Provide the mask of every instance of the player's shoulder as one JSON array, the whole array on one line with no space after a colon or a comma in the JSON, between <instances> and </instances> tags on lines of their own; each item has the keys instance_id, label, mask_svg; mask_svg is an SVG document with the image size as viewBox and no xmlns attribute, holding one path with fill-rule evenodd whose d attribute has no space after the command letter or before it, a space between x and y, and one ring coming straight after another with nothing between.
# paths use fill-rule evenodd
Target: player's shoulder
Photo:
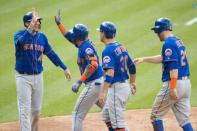
<instances>
[{"instance_id":1,"label":"player's shoulder","mask_svg":"<svg viewBox=\"0 0 197 131\"><path fill-rule=\"evenodd\" d=\"M44 34L46 33L40 32L36 33L40 36L42 36L46 38L48 37Z\"/></svg>"},{"instance_id":2,"label":"player's shoulder","mask_svg":"<svg viewBox=\"0 0 197 131\"><path fill-rule=\"evenodd\" d=\"M115 42L113 43L111 43L107 45L106 46L104 50L105 51L111 51L109 52L113 51L115 51L113 50L119 46L119 43Z\"/></svg>"},{"instance_id":3,"label":"player's shoulder","mask_svg":"<svg viewBox=\"0 0 197 131\"><path fill-rule=\"evenodd\" d=\"M94 47L92 46L92 42L89 40L88 40L84 41L84 43L82 45L81 44L79 48L80 52L91 55L92 54L94 54Z\"/></svg>"},{"instance_id":4,"label":"player's shoulder","mask_svg":"<svg viewBox=\"0 0 197 131\"><path fill-rule=\"evenodd\" d=\"M113 50L114 46L110 45L107 45L104 49L102 53L105 54L111 54Z\"/></svg>"},{"instance_id":5,"label":"player's shoulder","mask_svg":"<svg viewBox=\"0 0 197 131\"><path fill-rule=\"evenodd\" d=\"M165 41L163 46L166 47L172 47L173 48L177 46L176 43L178 39L177 37L173 36L172 37L168 37Z\"/></svg>"},{"instance_id":6,"label":"player's shoulder","mask_svg":"<svg viewBox=\"0 0 197 131\"><path fill-rule=\"evenodd\" d=\"M79 47L79 50L84 51L88 48L92 48L91 43L89 40L85 40Z\"/></svg>"},{"instance_id":7,"label":"player's shoulder","mask_svg":"<svg viewBox=\"0 0 197 131\"><path fill-rule=\"evenodd\" d=\"M28 30L24 29L22 29L17 31L16 31L14 35L17 36L15 35L19 35L24 33Z\"/></svg>"}]
</instances>

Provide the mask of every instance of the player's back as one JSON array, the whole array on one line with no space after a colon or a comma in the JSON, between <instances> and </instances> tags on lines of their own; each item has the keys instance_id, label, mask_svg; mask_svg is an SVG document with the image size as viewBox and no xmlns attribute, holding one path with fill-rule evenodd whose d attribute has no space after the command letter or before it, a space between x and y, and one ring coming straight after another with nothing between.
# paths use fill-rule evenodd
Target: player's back
<instances>
[{"instance_id":1,"label":"player's back","mask_svg":"<svg viewBox=\"0 0 197 131\"><path fill-rule=\"evenodd\" d=\"M103 55L103 70L108 69L110 68L114 70L114 72L113 83L118 82L123 82L129 78L128 75L128 67L127 69L128 62L128 58L130 58L127 51L122 45L117 42L113 42L115 43L108 44L103 52L102 57Z\"/></svg>"},{"instance_id":2,"label":"player's back","mask_svg":"<svg viewBox=\"0 0 197 131\"><path fill-rule=\"evenodd\" d=\"M162 52L163 58L163 63L164 67L163 74L163 81L169 80L170 78L170 73L169 71L171 67L167 64L170 62L176 62L172 65L176 65L177 64L178 73L178 77L180 77L189 76L190 74L189 69L189 65L186 52L186 48L183 43L182 40L174 36L170 37L168 37L163 46Z\"/></svg>"},{"instance_id":3,"label":"player's back","mask_svg":"<svg viewBox=\"0 0 197 131\"><path fill-rule=\"evenodd\" d=\"M83 74L87 66L87 65L91 63L90 60L89 56L90 57L91 56L96 57L96 60L98 64L98 68L95 71L86 81L87 82L97 79L103 76L103 74L101 66L99 62L99 56L98 56L96 48L94 44L88 39L89 40L85 40L79 47L78 56L78 64L81 74Z\"/></svg>"}]
</instances>

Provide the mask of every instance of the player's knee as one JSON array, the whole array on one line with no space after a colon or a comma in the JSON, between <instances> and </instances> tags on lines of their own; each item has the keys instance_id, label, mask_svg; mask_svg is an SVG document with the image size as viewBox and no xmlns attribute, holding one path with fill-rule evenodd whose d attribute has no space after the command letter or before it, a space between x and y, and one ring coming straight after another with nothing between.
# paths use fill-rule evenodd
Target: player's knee
<instances>
[{"instance_id":1,"label":"player's knee","mask_svg":"<svg viewBox=\"0 0 197 131\"><path fill-rule=\"evenodd\" d=\"M36 110L38 111L32 111L32 119L36 121L38 120L40 115L40 111Z\"/></svg>"},{"instance_id":2,"label":"player's knee","mask_svg":"<svg viewBox=\"0 0 197 131\"><path fill-rule=\"evenodd\" d=\"M83 121L85 117L85 114L81 112L79 112L73 111L72 116L74 119L79 119L77 120Z\"/></svg>"},{"instance_id":3,"label":"player's knee","mask_svg":"<svg viewBox=\"0 0 197 131\"><path fill-rule=\"evenodd\" d=\"M20 109L20 117L22 118L26 118L24 119L29 118L30 118L31 113L30 115L30 109L28 108L22 108L24 109Z\"/></svg>"}]
</instances>

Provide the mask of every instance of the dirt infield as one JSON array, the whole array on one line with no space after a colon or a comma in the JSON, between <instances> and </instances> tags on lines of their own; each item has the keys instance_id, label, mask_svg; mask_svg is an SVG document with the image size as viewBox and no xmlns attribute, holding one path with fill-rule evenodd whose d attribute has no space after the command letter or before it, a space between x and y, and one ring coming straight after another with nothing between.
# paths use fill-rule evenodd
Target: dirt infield
<instances>
[{"instance_id":1,"label":"dirt infield","mask_svg":"<svg viewBox=\"0 0 197 131\"><path fill-rule=\"evenodd\" d=\"M125 115L127 123L131 131L152 131L152 126L149 119L150 109L141 109L139 110L132 110L126 111L126 115ZM58 116L54 117L42 118L40 122L40 131L70 131L71 129L71 116ZM107 131L107 129L102 121L100 113L89 113L86 118L84 122L84 131ZM170 111L164 119L165 131L182 131L182 130L178 125L174 116ZM19 129L18 122L13 122L11 123L4 123L0 124L0 131L19 131ZM192 109L192 113L190 118L192 123L195 130L197 130L197 107L193 107Z\"/></svg>"}]
</instances>

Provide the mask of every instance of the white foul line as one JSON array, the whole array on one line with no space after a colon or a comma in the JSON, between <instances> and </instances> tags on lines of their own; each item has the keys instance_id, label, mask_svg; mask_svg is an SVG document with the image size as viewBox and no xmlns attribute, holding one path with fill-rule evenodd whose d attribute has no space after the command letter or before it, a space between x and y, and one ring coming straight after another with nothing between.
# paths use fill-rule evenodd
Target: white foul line
<instances>
[{"instance_id":1,"label":"white foul line","mask_svg":"<svg viewBox=\"0 0 197 131\"><path fill-rule=\"evenodd\" d=\"M185 25L189 26L197 22L197 17L194 18L185 23Z\"/></svg>"}]
</instances>

